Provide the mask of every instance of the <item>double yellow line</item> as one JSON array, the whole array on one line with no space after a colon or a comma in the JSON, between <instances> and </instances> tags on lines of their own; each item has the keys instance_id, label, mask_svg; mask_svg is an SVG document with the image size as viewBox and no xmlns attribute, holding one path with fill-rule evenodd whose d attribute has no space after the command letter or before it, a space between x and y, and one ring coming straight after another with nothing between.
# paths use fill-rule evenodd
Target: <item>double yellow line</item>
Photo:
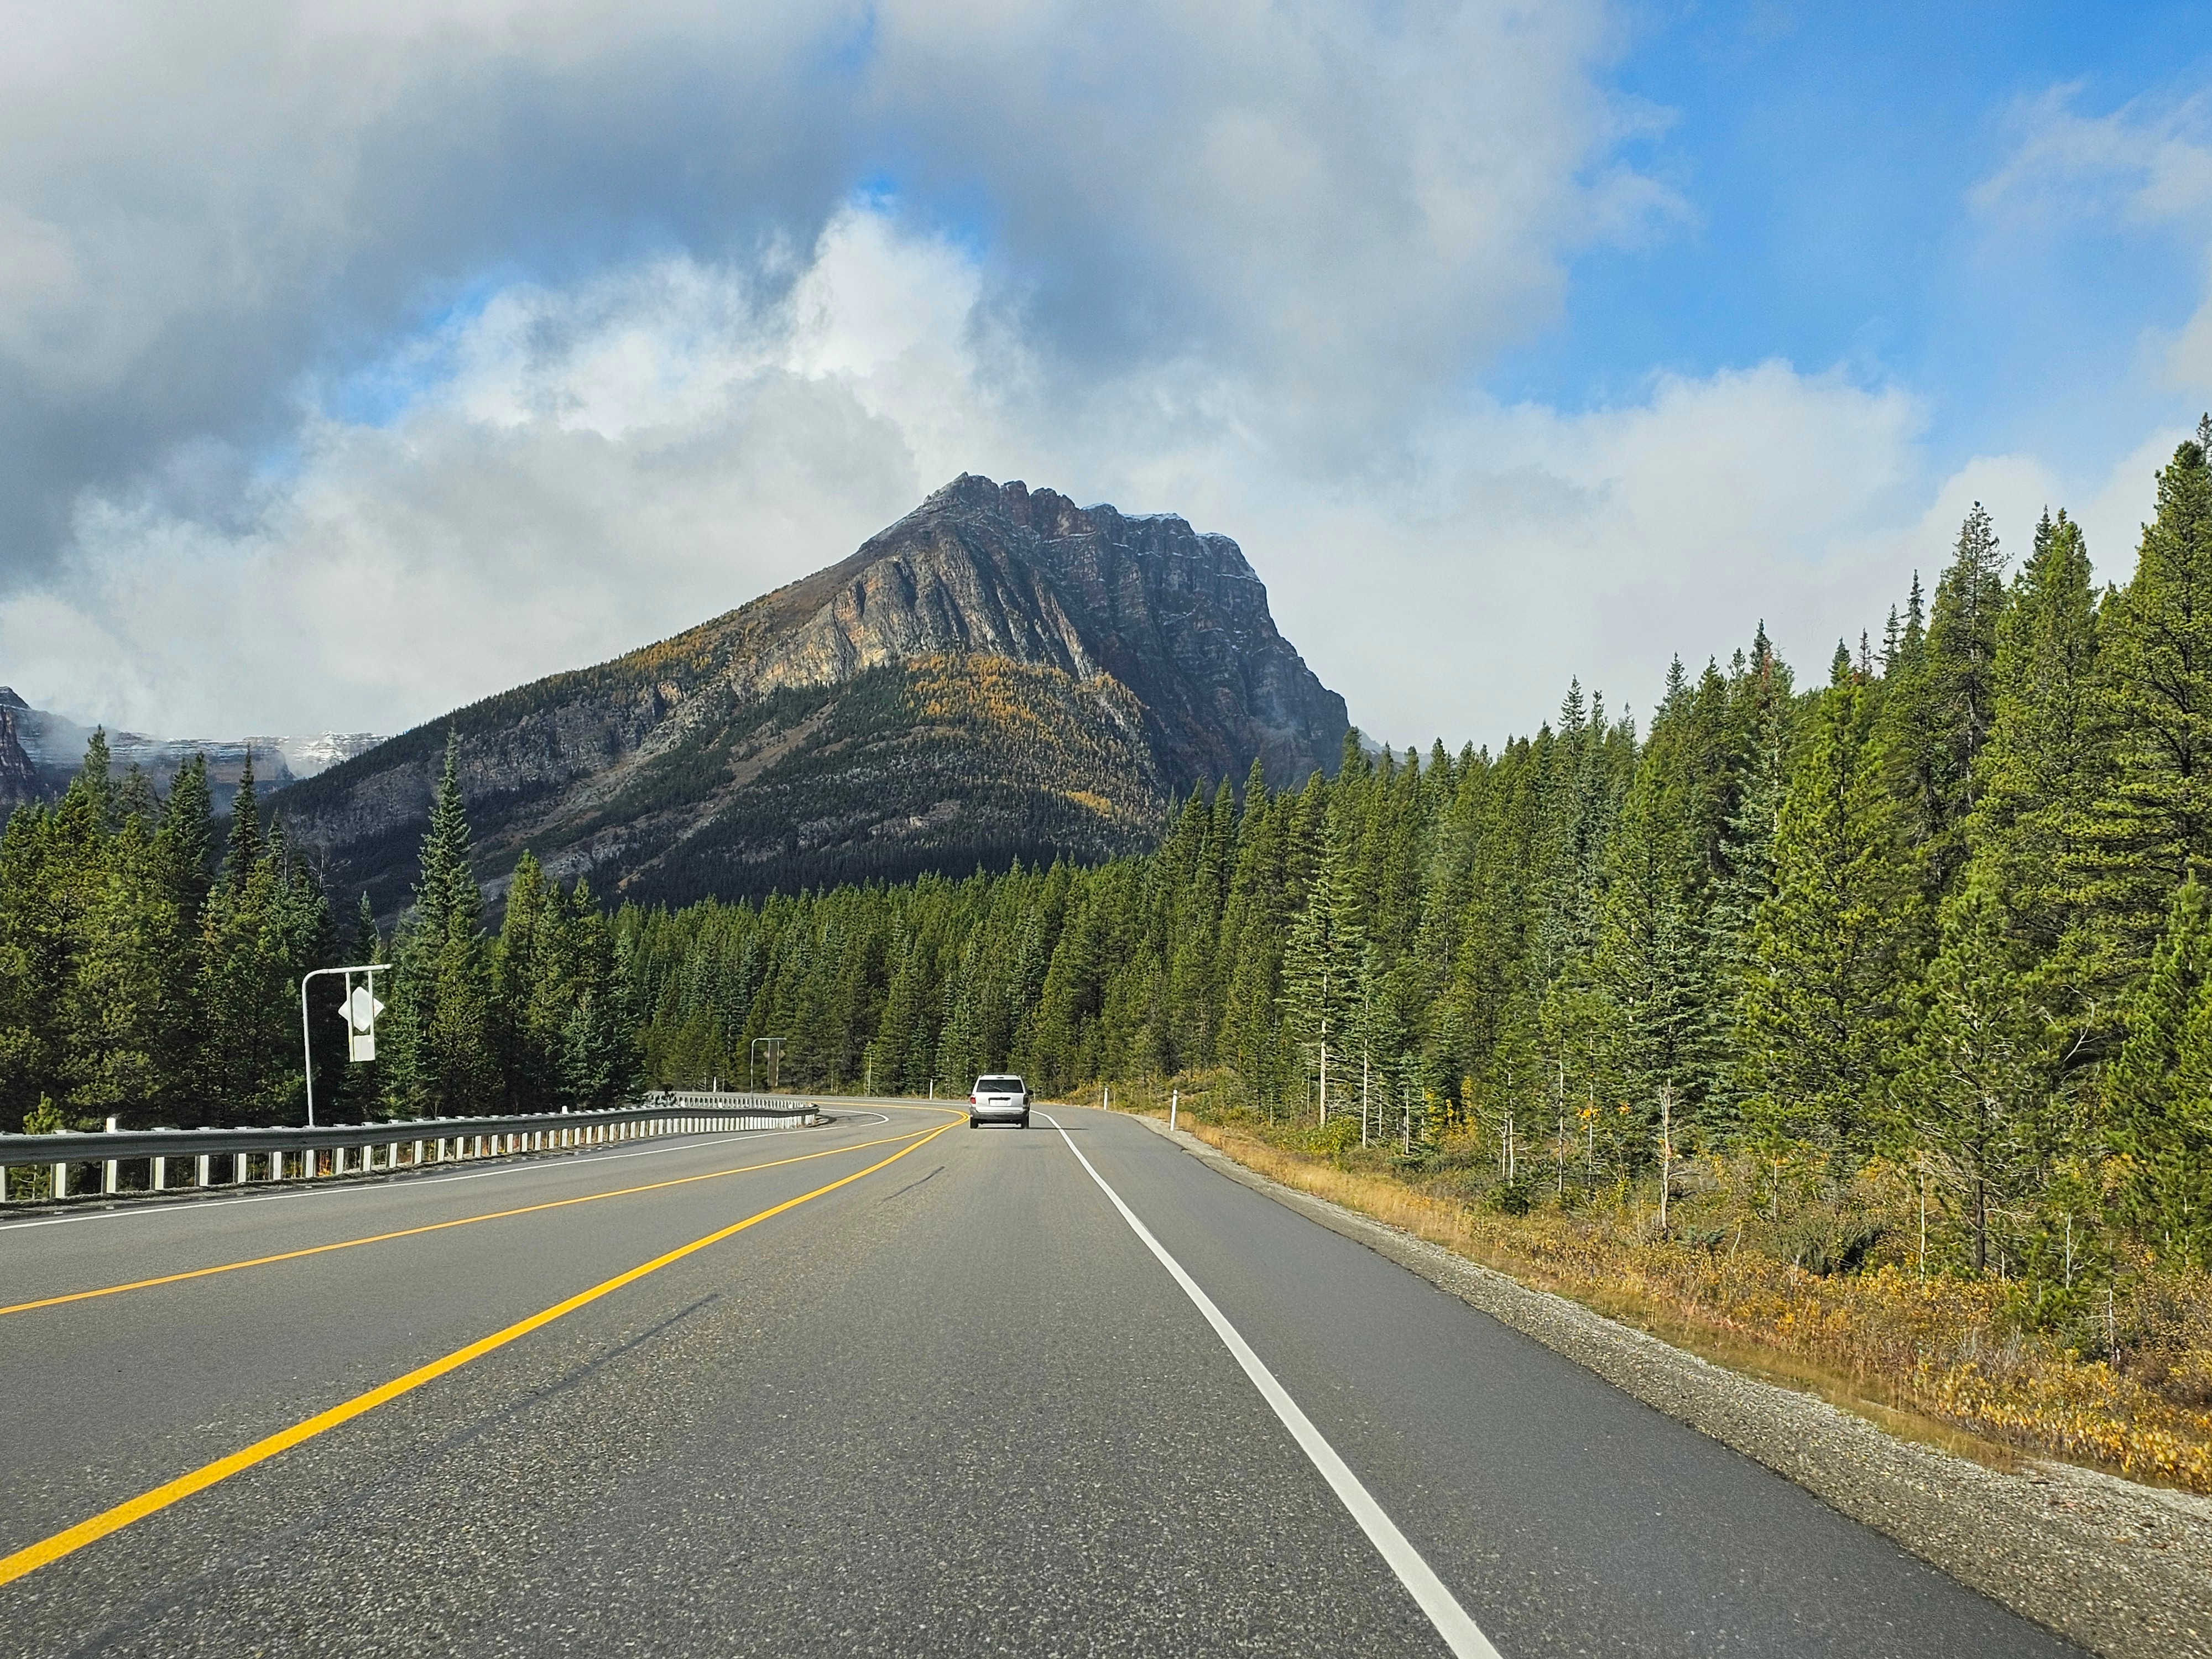
<instances>
[{"instance_id":1,"label":"double yellow line","mask_svg":"<svg viewBox=\"0 0 2212 1659\"><path fill-rule=\"evenodd\" d=\"M648 1275L759 1224L863 1178L915 1152L954 1126L949 1122L922 1134L898 1152L862 1170L760 1212L647 1261L426 1364L0 1559L0 1585L4 1585L127 1526L387 1403Z\"/></svg>"}]
</instances>

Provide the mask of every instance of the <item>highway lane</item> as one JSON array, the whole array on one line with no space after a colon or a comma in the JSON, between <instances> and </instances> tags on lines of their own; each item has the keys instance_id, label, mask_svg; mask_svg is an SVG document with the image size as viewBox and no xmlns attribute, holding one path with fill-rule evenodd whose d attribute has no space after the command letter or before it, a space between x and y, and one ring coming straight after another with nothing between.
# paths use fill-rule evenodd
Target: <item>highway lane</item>
<instances>
[{"instance_id":1,"label":"highway lane","mask_svg":"<svg viewBox=\"0 0 2212 1659\"><path fill-rule=\"evenodd\" d=\"M61 1224L0 1228L0 1307L444 1224L464 1224L93 1299L0 1315L0 1444L39 1446L41 1455L0 1461L0 1553L7 1553L184 1470L341 1401L729 1220L848 1173L948 1120L945 1111L848 1110L823 1129L700 1135L588 1153L503 1160L316 1188L234 1194L81 1213Z\"/></svg>"},{"instance_id":2,"label":"highway lane","mask_svg":"<svg viewBox=\"0 0 2212 1659\"><path fill-rule=\"evenodd\" d=\"M868 1176L665 1267L455 1370L0 1589L0 1637L26 1652L1440 1653L1427 1619L1209 1326L1054 1133L951 1130ZM2045 1655L2071 1650L1958 1587L1765 1471L1639 1405L1371 1253L1214 1174L1130 1120L1066 1109L1069 1136L1218 1307L1503 1654ZM0 1319L0 1399L9 1401L0 1547L12 1548L620 1271L900 1150L891 1146ZM147 1250L199 1262L242 1242L203 1238L182 1212ZM445 1215L452 1199L395 1182L388 1218ZM0 1231L0 1284L67 1279L53 1264L19 1275Z\"/></svg>"}]
</instances>

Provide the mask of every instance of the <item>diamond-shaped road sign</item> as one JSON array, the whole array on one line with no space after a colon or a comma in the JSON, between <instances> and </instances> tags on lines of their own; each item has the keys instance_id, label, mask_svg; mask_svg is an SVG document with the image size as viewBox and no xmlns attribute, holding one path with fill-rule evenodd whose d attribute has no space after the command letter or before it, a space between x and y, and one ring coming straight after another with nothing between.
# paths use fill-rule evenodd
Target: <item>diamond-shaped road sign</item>
<instances>
[{"instance_id":1,"label":"diamond-shaped road sign","mask_svg":"<svg viewBox=\"0 0 2212 1659\"><path fill-rule=\"evenodd\" d=\"M356 986L339 1006L349 1026L349 1060L354 1061L374 1060L375 1054L374 1028L376 1017L386 1006L374 996L367 984Z\"/></svg>"},{"instance_id":2,"label":"diamond-shaped road sign","mask_svg":"<svg viewBox=\"0 0 2212 1659\"><path fill-rule=\"evenodd\" d=\"M373 1030L374 1019L386 1006L364 984L355 988L341 1006L354 1030L365 1033Z\"/></svg>"}]
</instances>

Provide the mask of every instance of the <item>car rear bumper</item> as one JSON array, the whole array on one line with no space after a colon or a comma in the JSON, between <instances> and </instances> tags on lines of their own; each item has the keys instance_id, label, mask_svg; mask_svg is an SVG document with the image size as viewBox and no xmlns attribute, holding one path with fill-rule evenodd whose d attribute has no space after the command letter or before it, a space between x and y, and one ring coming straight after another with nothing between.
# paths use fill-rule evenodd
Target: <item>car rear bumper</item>
<instances>
[{"instance_id":1,"label":"car rear bumper","mask_svg":"<svg viewBox=\"0 0 2212 1659\"><path fill-rule=\"evenodd\" d=\"M971 1105L969 1115L970 1122L975 1124L1011 1122L1027 1124L1029 1111L1026 1106L1010 1104L979 1103Z\"/></svg>"}]
</instances>

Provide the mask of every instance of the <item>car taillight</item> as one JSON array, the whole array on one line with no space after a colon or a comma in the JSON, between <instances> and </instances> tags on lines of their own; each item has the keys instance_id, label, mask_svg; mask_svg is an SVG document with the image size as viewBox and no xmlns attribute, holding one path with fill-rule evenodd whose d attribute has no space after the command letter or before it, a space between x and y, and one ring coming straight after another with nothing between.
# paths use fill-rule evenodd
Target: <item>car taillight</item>
<instances>
[{"instance_id":1,"label":"car taillight","mask_svg":"<svg viewBox=\"0 0 2212 1659\"><path fill-rule=\"evenodd\" d=\"M970 1101L971 1106L979 1103L979 1097L971 1093Z\"/></svg>"}]
</instances>

